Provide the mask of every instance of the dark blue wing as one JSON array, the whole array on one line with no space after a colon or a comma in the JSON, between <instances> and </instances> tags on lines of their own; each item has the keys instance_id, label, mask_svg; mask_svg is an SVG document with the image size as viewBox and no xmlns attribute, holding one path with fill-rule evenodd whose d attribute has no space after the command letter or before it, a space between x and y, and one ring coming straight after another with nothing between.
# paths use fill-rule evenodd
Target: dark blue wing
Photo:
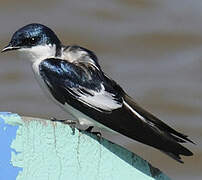
<instances>
[{"instance_id":1,"label":"dark blue wing","mask_svg":"<svg viewBox=\"0 0 202 180\"><path fill-rule=\"evenodd\" d=\"M98 110L105 111L111 111L118 108L122 106L122 98L120 94L106 78L101 70L99 70L92 65L80 63L74 64L69 62L65 60L51 58L45 60L40 63L39 68L40 75L41 75L55 98L62 104L69 103L70 97L75 99L85 104Z\"/></svg>"},{"instance_id":2,"label":"dark blue wing","mask_svg":"<svg viewBox=\"0 0 202 180\"><path fill-rule=\"evenodd\" d=\"M102 71L87 64L74 64L63 60L51 58L43 61L39 64L40 73L52 94L60 103L64 104L66 103L85 114L89 117L111 129L120 133L128 137L161 150L180 162L180 155L191 156L193 153L179 143L190 141L186 136L176 131L157 119L149 113L139 107L133 100L133 99L127 96L118 84L111 79L105 76Z\"/></svg>"}]
</instances>

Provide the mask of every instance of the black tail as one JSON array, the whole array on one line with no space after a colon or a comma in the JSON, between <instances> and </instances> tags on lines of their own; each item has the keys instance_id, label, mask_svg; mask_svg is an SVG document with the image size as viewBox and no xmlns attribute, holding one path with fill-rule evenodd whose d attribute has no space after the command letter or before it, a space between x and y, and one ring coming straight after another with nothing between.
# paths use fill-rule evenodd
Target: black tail
<instances>
[{"instance_id":1,"label":"black tail","mask_svg":"<svg viewBox=\"0 0 202 180\"><path fill-rule=\"evenodd\" d=\"M181 159L180 155L179 154L177 155L170 152L162 151L160 152L162 152L169 156L173 159L180 163L184 163Z\"/></svg>"},{"instance_id":2,"label":"black tail","mask_svg":"<svg viewBox=\"0 0 202 180\"><path fill-rule=\"evenodd\" d=\"M185 148L186 149L186 153L175 153L163 151L160 152L162 152L169 156L173 159L179 162L180 163L184 163L181 159L180 155L188 156L192 156L194 154L192 152Z\"/></svg>"},{"instance_id":3,"label":"black tail","mask_svg":"<svg viewBox=\"0 0 202 180\"><path fill-rule=\"evenodd\" d=\"M131 112L133 112L134 116L133 121L137 120L136 121L135 127L138 127L138 118L142 123L139 124L139 129L143 129L139 133L137 129L136 131L136 135L134 132L134 139L146 144L154 147L158 149L174 159L181 163L184 163L181 159L180 155L188 156L192 156L194 154L189 150L180 144L183 143L190 142L194 144L195 144L193 141L188 138L188 136L181 133L172 128L156 117L150 113L141 108L138 104L136 104L132 98L126 95L125 96L125 100ZM144 136L140 136L144 134L146 134L149 136ZM138 116L136 115L139 114Z\"/></svg>"}]
</instances>

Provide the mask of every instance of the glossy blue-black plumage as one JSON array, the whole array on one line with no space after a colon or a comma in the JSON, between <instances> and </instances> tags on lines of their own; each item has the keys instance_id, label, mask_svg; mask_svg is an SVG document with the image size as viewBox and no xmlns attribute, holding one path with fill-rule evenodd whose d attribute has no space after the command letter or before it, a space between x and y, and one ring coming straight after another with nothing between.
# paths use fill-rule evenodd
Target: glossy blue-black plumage
<instances>
[{"instance_id":1,"label":"glossy blue-black plumage","mask_svg":"<svg viewBox=\"0 0 202 180\"><path fill-rule=\"evenodd\" d=\"M12 37L12 38L9 44L12 47L20 47L29 48L38 45L43 45L54 44L57 46L61 46L61 42L60 41L57 37L55 33L49 28L41 24L38 24L34 23L25 26L16 31Z\"/></svg>"},{"instance_id":2,"label":"glossy blue-black plumage","mask_svg":"<svg viewBox=\"0 0 202 180\"><path fill-rule=\"evenodd\" d=\"M71 63L67 61L53 58L43 60L39 66L40 75L49 89L54 98L63 105L66 103L71 106L100 123L126 136L169 153L173 157L181 163L180 154L189 156L193 154L187 149L177 142L185 142L184 140L191 141L186 136L174 130L158 119L138 106L129 96L127 96L120 86L114 81L105 76L101 70L94 69L91 67L86 67L81 64L80 65ZM144 121L135 114L124 105L121 107L110 111L106 111L97 107L93 107L78 100L81 94L87 97L94 96L88 91L89 89L99 93L102 83L105 88L105 91L113 94L114 100L118 103L123 104L123 99L132 108L143 117L145 117Z\"/></svg>"},{"instance_id":3,"label":"glossy blue-black plumage","mask_svg":"<svg viewBox=\"0 0 202 180\"><path fill-rule=\"evenodd\" d=\"M48 86L52 93L53 94L58 93L55 97L57 99L63 104L67 102L68 102L68 98L67 94L70 92L69 96L79 97L80 93L84 95L89 96L89 95L93 96L90 91L91 90L95 92L100 92L102 88L101 85L103 85L105 89L106 92L113 94L114 99L118 102L116 103L122 102L121 97L118 90L114 88L112 83L109 83L101 70L100 71L90 66L86 67L84 64L76 65L65 60L62 60L54 58L50 58L45 60L41 62L39 66L39 70L40 74L45 82ZM76 88L79 93L76 93L71 89Z\"/></svg>"},{"instance_id":4,"label":"glossy blue-black plumage","mask_svg":"<svg viewBox=\"0 0 202 180\"><path fill-rule=\"evenodd\" d=\"M52 58L52 59L43 60L39 67L41 75L44 77L44 75L48 76L52 81L62 85L65 86L72 88L78 88L79 86L83 86L89 89L96 90L97 92L100 88L101 89L100 83L100 79L98 77L97 79L98 73L92 73L91 75L91 80L81 67L75 65L64 60L60 60Z\"/></svg>"}]
</instances>

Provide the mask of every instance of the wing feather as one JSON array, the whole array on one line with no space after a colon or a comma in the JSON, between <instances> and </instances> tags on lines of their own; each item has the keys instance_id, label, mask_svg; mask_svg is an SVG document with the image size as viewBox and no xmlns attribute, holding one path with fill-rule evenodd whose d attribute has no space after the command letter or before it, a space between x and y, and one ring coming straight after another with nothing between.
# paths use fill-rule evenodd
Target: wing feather
<instances>
[{"instance_id":1,"label":"wing feather","mask_svg":"<svg viewBox=\"0 0 202 180\"><path fill-rule=\"evenodd\" d=\"M46 81L49 88L53 89L56 87L62 88L70 94L76 99L81 102L87 105L100 111L104 111L109 112L122 106L122 102L121 97L119 97L117 93L110 85L105 83L103 72L93 68L93 66L87 67L82 63L76 65L60 59L50 58L52 59L47 59L43 61L40 65L40 73Z\"/></svg>"},{"instance_id":2,"label":"wing feather","mask_svg":"<svg viewBox=\"0 0 202 180\"><path fill-rule=\"evenodd\" d=\"M196 144L188 138L188 136L178 132L166 124L150 113L146 111L142 108L136 103L135 103L133 99L127 95L125 95L124 98L127 103L132 107L133 111L134 111L140 115L140 116L144 117L144 120L155 125L156 126L160 129L169 133L176 141L180 142L184 142L188 141L194 144Z\"/></svg>"},{"instance_id":3,"label":"wing feather","mask_svg":"<svg viewBox=\"0 0 202 180\"><path fill-rule=\"evenodd\" d=\"M74 54L69 55L68 52L64 58L70 58L74 59L71 61L54 58L47 59L41 62L39 66L39 72L50 91L55 98L57 100L62 104L66 103L78 110L89 117L109 128L135 140L159 149L180 162L180 155L184 155L189 156L193 153L180 144L187 141L194 143L186 136L178 132L160 120L137 105L132 98L129 97L117 83L105 75L100 68L94 54L90 56L82 52L80 53L81 57ZM85 49L81 49L83 52ZM93 58L90 61L89 58ZM94 57L95 61L92 61Z\"/></svg>"}]
</instances>

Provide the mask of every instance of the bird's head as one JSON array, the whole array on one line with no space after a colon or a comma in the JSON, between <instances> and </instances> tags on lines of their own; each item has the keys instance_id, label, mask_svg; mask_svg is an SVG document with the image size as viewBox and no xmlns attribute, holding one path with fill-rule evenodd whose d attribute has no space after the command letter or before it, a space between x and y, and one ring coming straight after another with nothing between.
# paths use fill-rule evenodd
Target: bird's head
<instances>
[{"instance_id":1,"label":"bird's head","mask_svg":"<svg viewBox=\"0 0 202 180\"><path fill-rule=\"evenodd\" d=\"M33 60L44 56L54 56L56 52L56 48L57 49L61 47L61 43L60 41L54 32L49 28L43 25L39 24L30 24L21 28L14 33L9 44L1 51L4 52L14 50L22 51L23 52L28 55L32 57Z\"/></svg>"}]
</instances>

